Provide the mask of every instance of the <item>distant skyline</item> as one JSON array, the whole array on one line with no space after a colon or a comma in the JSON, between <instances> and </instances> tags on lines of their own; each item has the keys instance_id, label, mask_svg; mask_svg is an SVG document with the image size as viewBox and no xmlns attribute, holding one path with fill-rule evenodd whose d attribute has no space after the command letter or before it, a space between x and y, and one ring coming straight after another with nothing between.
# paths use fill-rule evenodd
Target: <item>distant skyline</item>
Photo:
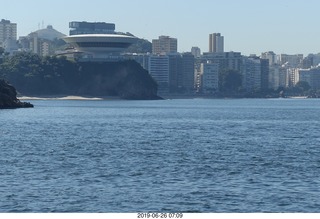
<instances>
[{"instance_id":1,"label":"distant skyline","mask_svg":"<svg viewBox=\"0 0 320 219\"><path fill-rule=\"evenodd\" d=\"M225 1L209 0L192 1L188 0L163 0L159 1L149 0L126 0L108 1L94 0L88 1L80 0L30 1L13 0L1 2L0 19L6 19L18 24L18 36L23 36L49 25L68 36L70 21L110 22L116 24L116 31L129 32L140 38L149 40L156 39L161 35L166 35L178 39L178 52L190 52L192 46L200 47L201 52L207 52L209 48L209 33L221 33L224 37L224 50L240 52L245 55L255 54L259 55L263 52L273 51L277 54L283 53L290 54L320 53L320 31L318 27L320 0L270 0L266 1L248 0L229 0Z\"/></svg>"}]
</instances>

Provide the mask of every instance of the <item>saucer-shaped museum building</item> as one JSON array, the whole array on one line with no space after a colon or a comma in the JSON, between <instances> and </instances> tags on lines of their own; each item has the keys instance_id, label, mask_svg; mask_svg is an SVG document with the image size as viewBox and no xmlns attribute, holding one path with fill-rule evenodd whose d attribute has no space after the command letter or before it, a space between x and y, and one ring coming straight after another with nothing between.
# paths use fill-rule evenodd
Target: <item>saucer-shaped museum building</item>
<instances>
[{"instance_id":1,"label":"saucer-shaped museum building","mask_svg":"<svg viewBox=\"0 0 320 219\"><path fill-rule=\"evenodd\" d=\"M63 40L67 43L71 45L77 53L81 53L85 56L88 56L92 58L107 58L111 56L118 55L126 49L131 45L137 41L137 38L129 34L120 33L115 31L115 24L110 23L98 22L91 23L89 22L70 22L69 27L71 28L70 32L70 36L64 37Z\"/></svg>"}]
</instances>

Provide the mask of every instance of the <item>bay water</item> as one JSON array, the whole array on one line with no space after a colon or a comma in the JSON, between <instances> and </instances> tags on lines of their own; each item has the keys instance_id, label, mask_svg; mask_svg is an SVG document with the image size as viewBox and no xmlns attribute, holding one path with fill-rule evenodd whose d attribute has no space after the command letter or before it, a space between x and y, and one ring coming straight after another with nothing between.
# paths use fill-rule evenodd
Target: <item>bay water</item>
<instances>
[{"instance_id":1,"label":"bay water","mask_svg":"<svg viewBox=\"0 0 320 219\"><path fill-rule=\"evenodd\" d=\"M35 107L30 109L0 110L0 212L206 212L320 212L320 99L180 99L174 100L142 101L105 100L92 101L88 100L31 100Z\"/></svg>"}]
</instances>

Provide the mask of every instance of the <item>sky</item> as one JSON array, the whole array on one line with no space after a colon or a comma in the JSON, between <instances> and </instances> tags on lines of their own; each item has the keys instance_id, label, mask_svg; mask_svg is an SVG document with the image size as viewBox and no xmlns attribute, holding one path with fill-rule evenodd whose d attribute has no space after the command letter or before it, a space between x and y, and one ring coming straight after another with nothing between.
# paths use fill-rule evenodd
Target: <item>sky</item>
<instances>
[{"instance_id":1,"label":"sky","mask_svg":"<svg viewBox=\"0 0 320 219\"><path fill-rule=\"evenodd\" d=\"M165 35L178 39L178 52L189 52L193 46L200 47L202 52L208 52L209 33L221 33L224 37L224 43L225 51L231 51L240 52L245 55L255 54L259 55L263 52L273 51L277 54L307 54L320 52L320 39L319 16L320 0L156 0L45 0L33 0L29 1L17 0L0 0L0 19L6 19L17 24L18 36L24 36L50 24L55 29L68 35L70 21L108 22L116 24L116 31L129 32L140 38L149 40L156 39L161 35Z\"/></svg>"}]
</instances>

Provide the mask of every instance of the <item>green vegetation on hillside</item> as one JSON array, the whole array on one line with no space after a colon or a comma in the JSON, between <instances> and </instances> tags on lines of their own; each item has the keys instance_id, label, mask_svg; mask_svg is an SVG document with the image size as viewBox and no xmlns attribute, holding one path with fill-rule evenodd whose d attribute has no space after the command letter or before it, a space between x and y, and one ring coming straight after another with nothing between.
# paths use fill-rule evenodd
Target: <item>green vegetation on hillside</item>
<instances>
[{"instance_id":1,"label":"green vegetation on hillside","mask_svg":"<svg viewBox=\"0 0 320 219\"><path fill-rule=\"evenodd\" d=\"M152 43L147 40L143 39L138 39L136 43L132 44L125 52L130 53L152 53Z\"/></svg>"},{"instance_id":2,"label":"green vegetation on hillside","mask_svg":"<svg viewBox=\"0 0 320 219\"><path fill-rule=\"evenodd\" d=\"M5 57L3 61L0 65L0 76L14 85L19 93L23 95L74 95L97 96L118 96L125 99L157 99L157 84L146 71L139 64L134 61L108 62L84 62L82 63L72 62L63 57L41 57L35 54L29 53L20 53L11 57Z\"/></svg>"}]
</instances>

